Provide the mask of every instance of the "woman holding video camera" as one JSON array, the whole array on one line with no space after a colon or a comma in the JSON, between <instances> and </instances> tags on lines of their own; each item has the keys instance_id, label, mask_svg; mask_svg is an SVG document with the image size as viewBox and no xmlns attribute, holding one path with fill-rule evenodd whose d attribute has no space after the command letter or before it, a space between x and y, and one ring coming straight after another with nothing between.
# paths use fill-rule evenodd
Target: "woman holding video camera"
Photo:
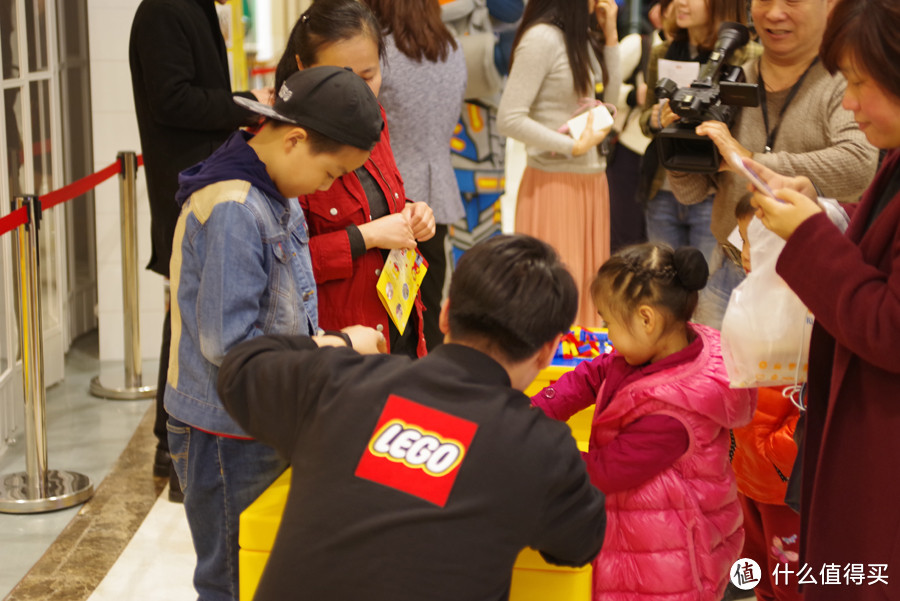
<instances>
[{"instance_id":1,"label":"woman holding video camera","mask_svg":"<svg viewBox=\"0 0 900 601\"><path fill-rule=\"evenodd\" d=\"M680 63L698 63L693 68L693 76L677 83L683 86L689 85L699 71L699 66L708 61L715 46L720 25L727 21L746 23L746 6L744 0L675 0L667 4L663 24L663 31L667 38L666 42L653 48L648 65L648 88L640 119L642 129L647 136L654 136L660 131L676 122L679 118L668 105L668 101L657 98L654 88L662 70L666 76L671 76L673 69L684 66ZM655 141L644 156L641 168L640 199L645 205L648 240L664 242L675 248L688 245L698 248L710 262L717 243L710 229L713 200L711 195L695 204L683 205L677 201L666 178L666 171L660 165ZM729 60L730 65L739 66L760 54L761 50L758 44L751 42L733 52Z\"/></svg>"},{"instance_id":2,"label":"woman holding video camera","mask_svg":"<svg viewBox=\"0 0 900 601\"><path fill-rule=\"evenodd\" d=\"M532 235L553 245L569 268L579 288L579 309L575 324L589 327L601 325L590 296L589 286L596 272L609 255L609 192L605 171L606 163L595 147L608 135L609 128L594 132L593 120L577 139L560 131L570 118L594 103L598 85L602 88L604 100L615 102L618 98L621 79L616 21L617 7L614 0L528 0L514 43L511 70L498 110L498 129L501 134L521 141L526 145L527 162L518 192L515 227L517 232Z\"/></svg>"},{"instance_id":3,"label":"woman holding video camera","mask_svg":"<svg viewBox=\"0 0 900 601\"><path fill-rule=\"evenodd\" d=\"M868 600L900 598L900 579L885 573L900 564L900 481L895 477L900 470L900 363L897 342L900 338L900 40L900 4L895 0L840 0L830 16L820 54L822 66L847 78L842 106L851 112L870 143L887 152L879 171L857 207L848 207L852 217L845 235L835 228L815 201L816 192L809 177L787 177L755 164L778 200L755 194L752 200L764 225L786 240L775 269L816 316L810 344L806 434L802 452L800 559L817 573L825 565L840 565L843 586L806 586L805 601L840 599ZM856 585L863 570L862 586Z\"/></svg>"},{"instance_id":4,"label":"woman holding video camera","mask_svg":"<svg viewBox=\"0 0 900 601\"><path fill-rule=\"evenodd\" d=\"M707 121L696 127L697 134L709 136L724 158L735 152L782 173L807 176L822 194L843 201L856 201L874 174L879 152L866 141L851 113L840 106L846 83L842 76L829 74L817 57L829 11L836 0L752 0L751 15L763 49L761 56L743 65L747 82L758 84L759 106L740 108L731 131L723 122ZM728 259L728 237L737 225L733 210L746 189L746 180L723 163L718 174L705 174L669 172L669 180L676 198L683 204L696 204L715 192L712 211L711 230L719 244L713 260L709 285L702 291L695 318L699 322L719 329L732 289L745 278L742 267Z\"/></svg>"}]
</instances>

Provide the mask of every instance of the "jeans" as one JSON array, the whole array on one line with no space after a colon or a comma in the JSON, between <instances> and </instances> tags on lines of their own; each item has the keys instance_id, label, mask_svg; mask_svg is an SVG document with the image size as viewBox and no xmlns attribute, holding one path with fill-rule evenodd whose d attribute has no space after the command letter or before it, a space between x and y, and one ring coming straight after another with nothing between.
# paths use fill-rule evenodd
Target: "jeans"
<instances>
[{"instance_id":1,"label":"jeans","mask_svg":"<svg viewBox=\"0 0 900 601\"><path fill-rule=\"evenodd\" d=\"M234 439L207 433L169 417L168 428L170 453L184 494L184 505L197 557L197 564L194 574L194 585L200 601L239 601L238 566L238 532L240 515L287 467L287 462L280 458L273 449L256 441Z\"/></svg>"},{"instance_id":2,"label":"jeans","mask_svg":"<svg viewBox=\"0 0 900 601\"><path fill-rule=\"evenodd\" d=\"M746 275L743 269L728 259L720 247L716 246L713 256L710 277L706 287L700 291L698 305L693 317L693 321L716 329L721 331L722 322L731 294L735 287L742 282Z\"/></svg>"},{"instance_id":3,"label":"jeans","mask_svg":"<svg viewBox=\"0 0 900 601\"><path fill-rule=\"evenodd\" d=\"M671 191L660 190L655 197L648 202L646 209L646 225L648 241L663 242L675 249L681 246L693 246L702 252L712 267L713 253L717 246L717 242L711 231L711 217L713 202L712 195L696 205L686 205L679 203Z\"/></svg>"}]
</instances>

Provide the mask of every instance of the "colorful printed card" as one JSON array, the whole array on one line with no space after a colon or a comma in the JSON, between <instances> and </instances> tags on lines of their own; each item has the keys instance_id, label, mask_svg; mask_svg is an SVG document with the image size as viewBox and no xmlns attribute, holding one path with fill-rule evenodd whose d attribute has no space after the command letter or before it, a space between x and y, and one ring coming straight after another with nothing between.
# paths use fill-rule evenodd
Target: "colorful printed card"
<instances>
[{"instance_id":1,"label":"colorful printed card","mask_svg":"<svg viewBox=\"0 0 900 601\"><path fill-rule=\"evenodd\" d=\"M414 302L423 279L427 270L427 263L417 249L393 249L390 253L376 285L379 297L387 312L401 334L403 334L407 323L414 308Z\"/></svg>"}]
</instances>

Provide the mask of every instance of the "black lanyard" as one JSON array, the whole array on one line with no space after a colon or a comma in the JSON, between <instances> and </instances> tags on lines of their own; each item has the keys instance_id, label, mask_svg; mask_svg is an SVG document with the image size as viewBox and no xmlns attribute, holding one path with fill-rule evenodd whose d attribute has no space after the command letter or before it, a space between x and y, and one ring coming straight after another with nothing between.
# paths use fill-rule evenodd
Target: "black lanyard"
<instances>
[{"instance_id":1,"label":"black lanyard","mask_svg":"<svg viewBox=\"0 0 900 601\"><path fill-rule=\"evenodd\" d=\"M819 59L817 55L791 89L787 96L779 114L779 121L770 132L765 86L760 63L758 70L758 90L760 103L767 136L766 138L765 153L770 153L773 149L775 140L784 114L792 101L798 92L806 76Z\"/></svg>"}]
</instances>

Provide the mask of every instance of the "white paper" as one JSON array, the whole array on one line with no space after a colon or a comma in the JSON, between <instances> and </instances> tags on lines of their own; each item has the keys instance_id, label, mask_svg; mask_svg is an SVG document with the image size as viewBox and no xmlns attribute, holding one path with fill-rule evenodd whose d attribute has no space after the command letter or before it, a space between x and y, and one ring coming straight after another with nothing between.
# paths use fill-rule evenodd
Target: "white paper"
<instances>
[{"instance_id":1,"label":"white paper","mask_svg":"<svg viewBox=\"0 0 900 601\"><path fill-rule=\"evenodd\" d=\"M691 61L676 61L665 59L659 59L658 64L658 75L659 79L668 78L674 81L679 88L688 87L697 79L700 69L700 63Z\"/></svg>"},{"instance_id":2,"label":"white paper","mask_svg":"<svg viewBox=\"0 0 900 601\"><path fill-rule=\"evenodd\" d=\"M740 250L743 246L743 240L740 234L739 228L740 227L736 226L729 235L726 241L731 244L736 248Z\"/></svg>"},{"instance_id":3,"label":"white paper","mask_svg":"<svg viewBox=\"0 0 900 601\"><path fill-rule=\"evenodd\" d=\"M595 132L611 127L613 124L613 118L607 108L601 104L588 111L586 111L567 121L570 134L576 140L580 138L587 124L588 112L593 113L593 128Z\"/></svg>"}]
</instances>

